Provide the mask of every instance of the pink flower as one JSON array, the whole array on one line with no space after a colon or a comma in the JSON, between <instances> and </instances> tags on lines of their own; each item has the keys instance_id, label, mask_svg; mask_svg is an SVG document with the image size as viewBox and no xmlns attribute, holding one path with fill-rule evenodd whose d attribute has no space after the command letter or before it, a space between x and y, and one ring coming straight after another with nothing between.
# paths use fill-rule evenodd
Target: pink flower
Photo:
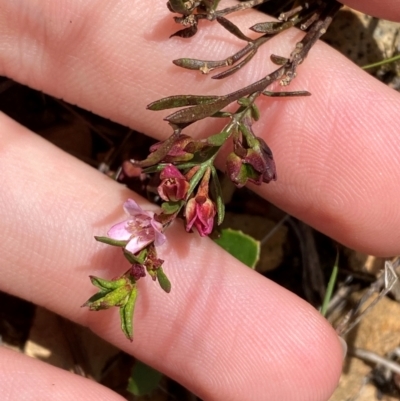
<instances>
[{"instance_id":1,"label":"pink flower","mask_svg":"<svg viewBox=\"0 0 400 401\"><path fill-rule=\"evenodd\" d=\"M163 200L168 201L176 202L185 199L190 185L186 178L185 178L175 166L171 165L167 165L162 171L160 175L161 183L158 187L158 192L160 196Z\"/></svg>"},{"instance_id":2,"label":"pink flower","mask_svg":"<svg viewBox=\"0 0 400 401\"><path fill-rule=\"evenodd\" d=\"M126 213L130 216L129 219L115 225L108 231L108 236L114 240L129 241L125 247L125 249L133 254L135 254L140 251L153 242L155 246L160 246L165 242L166 238L162 231L163 227L161 223L157 222L154 218L154 214L155 213L143 210L133 199L128 199L123 206Z\"/></svg>"},{"instance_id":3,"label":"pink flower","mask_svg":"<svg viewBox=\"0 0 400 401\"><path fill-rule=\"evenodd\" d=\"M185 213L187 222L186 226L186 230L190 231L193 225L195 226L201 236L207 236L212 232L213 228L214 218L216 211L215 204L208 198L201 196L196 196L188 201L186 206Z\"/></svg>"},{"instance_id":4,"label":"pink flower","mask_svg":"<svg viewBox=\"0 0 400 401\"><path fill-rule=\"evenodd\" d=\"M194 225L201 236L207 236L213 231L214 218L216 214L216 208L214 202L212 202L208 194L209 190L210 170L208 167L199 186L197 194L187 202L185 210L186 224L186 231L190 231Z\"/></svg>"}]
</instances>

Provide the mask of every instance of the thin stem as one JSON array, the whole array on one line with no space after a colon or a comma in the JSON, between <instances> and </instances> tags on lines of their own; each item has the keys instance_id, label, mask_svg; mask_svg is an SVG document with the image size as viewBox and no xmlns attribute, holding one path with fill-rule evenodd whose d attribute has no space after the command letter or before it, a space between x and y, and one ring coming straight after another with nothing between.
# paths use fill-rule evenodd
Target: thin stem
<instances>
[{"instance_id":1,"label":"thin stem","mask_svg":"<svg viewBox=\"0 0 400 401\"><path fill-rule=\"evenodd\" d=\"M394 373L400 374L400 365L397 363L370 351L358 348L349 348L348 353L364 361L371 362L377 365L380 365L385 367Z\"/></svg>"},{"instance_id":2,"label":"thin stem","mask_svg":"<svg viewBox=\"0 0 400 401\"><path fill-rule=\"evenodd\" d=\"M379 67L383 65L392 63L400 60L400 54L390 58L382 60L378 62L366 65L361 67L361 68L365 70L370 69L377 67Z\"/></svg>"},{"instance_id":3,"label":"thin stem","mask_svg":"<svg viewBox=\"0 0 400 401\"><path fill-rule=\"evenodd\" d=\"M321 309L321 312L322 316L326 316L327 311L328 309L329 303L332 297L334 287L337 279L338 271L338 263L339 255L337 252L336 258L331 276L328 285L326 292Z\"/></svg>"}]
</instances>

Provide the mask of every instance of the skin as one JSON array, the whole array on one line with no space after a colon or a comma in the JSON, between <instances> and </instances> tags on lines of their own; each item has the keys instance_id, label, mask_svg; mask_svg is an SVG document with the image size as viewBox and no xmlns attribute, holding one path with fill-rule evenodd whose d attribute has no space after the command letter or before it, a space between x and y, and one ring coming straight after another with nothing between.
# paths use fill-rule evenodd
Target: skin
<instances>
[{"instance_id":1,"label":"skin","mask_svg":"<svg viewBox=\"0 0 400 401\"><path fill-rule=\"evenodd\" d=\"M342 365L342 349L334 330L313 308L292 294L242 265L209 241L184 232L178 223L167 232L169 245L158 249L174 288L167 296L148 279L139 281L140 294L135 313L135 338L132 344L120 334L117 310L93 313L79 307L94 292L87 275L116 276L127 267L119 251L95 242L93 235L103 235L110 226L123 218L122 203L128 196L149 207L144 200L10 120L6 115L0 115L0 205L0 250L0 289L35 303L86 326L110 342L179 381L205 400L327 400L338 382ZM209 26L189 41L167 37L176 30L163 1L152 2L151 18L140 15L149 15L147 2L134 0L58 0L0 0L0 74L65 100L163 140L171 133L162 118L166 113L145 111L145 105L163 96L186 93L201 94L226 93L257 80L274 67L265 62L271 52L286 56L302 34L290 31L283 40L271 41L237 77L220 83L171 65L171 59L182 57L224 58L242 45L217 26ZM281 208L352 248L378 255L400 254L400 213L398 208L400 172L398 128L399 94L380 83L324 44L316 45L289 89L309 89L313 97L290 99L259 99L262 118L254 127L273 150L278 169L278 182L256 188L257 192ZM0 387L8 399L52 400L121 400L119 396L93 382L0 348ZM348 0L348 4L381 17L400 20L400 6L397 0ZM263 21L264 17L250 10L230 18L242 28ZM214 132L219 127L207 120L194 125L186 132L193 135Z\"/></svg>"}]
</instances>

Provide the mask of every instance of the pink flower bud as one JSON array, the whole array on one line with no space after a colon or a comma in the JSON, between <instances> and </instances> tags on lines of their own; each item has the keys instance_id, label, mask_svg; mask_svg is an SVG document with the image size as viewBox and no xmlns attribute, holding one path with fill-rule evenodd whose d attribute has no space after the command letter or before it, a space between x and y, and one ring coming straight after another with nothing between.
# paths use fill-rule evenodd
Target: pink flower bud
<instances>
[{"instance_id":1,"label":"pink flower bud","mask_svg":"<svg viewBox=\"0 0 400 401\"><path fill-rule=\"evenodd\" d=\"M189 136L181 134L174 143L170 150L169 150L167 155L161 160L168 163L190 161L193 157L193 153L189 150L186 149L194 146L190 146L194 139ZM158 150L162 146L164 142L158 142L150 147L150 152L152 153Z\"/></svg>"}]
</instances>

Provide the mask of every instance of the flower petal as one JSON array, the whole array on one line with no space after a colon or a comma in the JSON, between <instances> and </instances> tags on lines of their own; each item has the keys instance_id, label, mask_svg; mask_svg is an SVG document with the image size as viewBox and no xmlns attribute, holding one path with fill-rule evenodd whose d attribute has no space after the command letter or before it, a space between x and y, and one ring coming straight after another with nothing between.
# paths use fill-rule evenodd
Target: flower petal
<instances>
[{"instance_id":1,"label":"flower petal","mask_svg":"<svg viewBox=\"0 0 400 401\"><path fill-rule=\"evenodd\" d=\"M132 199L127 199L124 203L123 207L125 211L128 215L135 216L143 214L144 215L151 217L150 212L145 211Z\"/></svg>"},{"instance_id":2,"label":"flower petal","mask_svg":"<svg viewBox=\"0 0 400 401\"><path fill-rule=\"evenodd\" d=\"M164 244L166 240L166 236L162 233L162 224L154 220L152 220L151 222L152 228L153 226L155 236L154 241L154 245L158 247Z\"/></svg>"},{"instance_id":3,"label":"flower petal","mask_svg":"<svg viewBox=\"0 0 400 401\"><path fill-rule=\"evenodd\" d=\"M143 249L149 244L154 241L152 240L143 240L139 237L133 237L128 243L125 247L125 249L133 254L135 254Z\"/></svg>"},{"instance_id":4,"label":"flower petal","mask_svg":"<svg viewBox=\"0 0 400 401\"><path fill-rule=\"evenodd\" d=\"M127 224L129 220L128 220L121 222L111 227L107 234L110 238L117 240L129 240L131 236L131 233L127 230L128 225Z\"/></svg>"},{"instance_id":5,"label":"flower petal","mask_svg":"<svg viewBox=\"0 0 400 401\"><path fill-rule=\"evenodd\" d=\"M155 236L154 245L158 247L164 244L166 240L166 236L162 233L157 231L155 231Z\"/></svg>"},{"instance_id":6,"label":"flower petal","mask_svg":"<svg viewBox=\"0 0 400 401\"><path fill-rule=\"evenodd\" d=\"M175 178L176 179L181 179L185 180L185 178L179 170L174 165L170 164L169 164L161 171L160 176L160 180L169 179Z\"/></svg>"}]
</instances>

